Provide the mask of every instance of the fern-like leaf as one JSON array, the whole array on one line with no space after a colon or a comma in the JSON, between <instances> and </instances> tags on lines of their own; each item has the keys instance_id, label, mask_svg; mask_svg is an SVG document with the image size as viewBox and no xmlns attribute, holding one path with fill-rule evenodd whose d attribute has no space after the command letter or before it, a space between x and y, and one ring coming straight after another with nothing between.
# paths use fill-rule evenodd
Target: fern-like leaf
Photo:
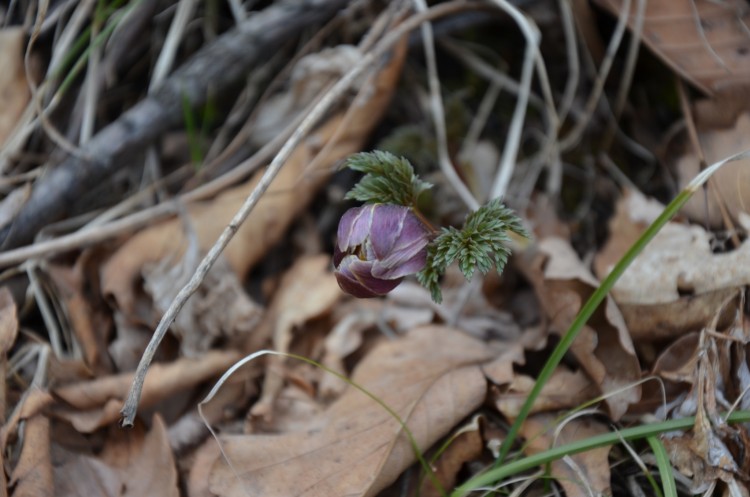
<instances>
[{"instance_id":1,"label":"fern-like leaf","mask_svg":"<svg viewBox=\"0 0 750 497\"><path fill-rule=\"evenodd\" d=\"M417 199L422 192L432 187L430 183L423 181L417 176L408 160L383 151L356 153L347 159L344 166L366 174L348 193L345 198L370 203L394 204L415 207Z\"/></svg>"}]
</instances>

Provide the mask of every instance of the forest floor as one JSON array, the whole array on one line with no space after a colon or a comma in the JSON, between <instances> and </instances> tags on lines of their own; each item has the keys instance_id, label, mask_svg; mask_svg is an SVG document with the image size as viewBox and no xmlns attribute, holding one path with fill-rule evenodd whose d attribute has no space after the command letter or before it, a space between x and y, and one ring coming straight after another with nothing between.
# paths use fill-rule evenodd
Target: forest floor
<instances>
[{"instance_id":1,"label":"forest floor","mask_svg":"<svg viewBox=\"0 0 750 497\"><path fill-rule=\"evenodd\" d=\"M648 2L631 0L370 1L21 0L0 8L0 358L4 376L0 397L1 494L18 496L221 496L304 497L496 495L750 496L750 372L746 290L750 282L750 115L750 10L745 0ZM421 250L394 262L374 248L381 236L408 250L407 221L368 230L366 238L347 246L346 213L362 205L346 193L369 180L348 166L375 150L391 153L368 179L386 178L369 201L405 204L416 216ZM415 263L441 250L439 232L467 242L427 289ZM400 185L422 183L394 180L397 157L432 187L399 202ZM404 281L373 299L346 294L397 285L397 277L376 272L374 258L389 270L410 267ZM345 268L356 263L367 267L367 279L346 279ZM490 210L498 198L512 211ZM492 212L474 227L471 219Z\"/></svg>"}]
</instances>

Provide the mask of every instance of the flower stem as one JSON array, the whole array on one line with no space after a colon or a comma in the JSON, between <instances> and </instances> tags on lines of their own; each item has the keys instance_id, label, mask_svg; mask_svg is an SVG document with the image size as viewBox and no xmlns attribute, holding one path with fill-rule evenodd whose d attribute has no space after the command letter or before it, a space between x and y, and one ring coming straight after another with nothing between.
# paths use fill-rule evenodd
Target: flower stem
<instances>
[{"instance_id":1,"label":"flower stem","mask_svg":"<svg viewBox=\"0 0 750 497\"><path fill-rule=\"evenodd\" d=\"M434 234L438 233L439 229L438 231L430 222L416 207L412 207L412 210L417 218Z\"/></svg>"}]
</instances>

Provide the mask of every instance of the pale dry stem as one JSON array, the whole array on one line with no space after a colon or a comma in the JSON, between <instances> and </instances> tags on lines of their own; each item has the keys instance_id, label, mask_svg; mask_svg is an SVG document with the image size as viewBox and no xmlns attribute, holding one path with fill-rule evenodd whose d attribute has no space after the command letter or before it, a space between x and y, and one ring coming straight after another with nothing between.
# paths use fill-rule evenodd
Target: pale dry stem
<instances>
[{"instance_id":1,"label":"pale dry stem","mask_svg":"<svg viewBox=\"0 0 750 497\"><path fill-rule=\"evenodd\" d=\"M600 66L594 86L585 105L583 113L579 118L572 130L561 140L560 145L561 152L569 150L578 144L593 115L600 98L603 93L604 86L616 54L626 30L627 24L627 16L630 10L631 0L624 0L615 30L610 40L605 57Z\"/></svg>"},{"instance_id":2,"label":"pale dry stem","mask_svg":"<svg viewBox=\"0 0 750 497\"><path fill-rule=\"evenodd\" d=\"M609 150L610 146L618 128L618 121L623 111L632 82L642 40L642 34L645 17L646 0L637 0L636 14L631 31L631 37L627 52L626 60L624 69L608 126L603 139L601 149L605 151Z\"/></svg>"},{"instance_id":3,"label":"pale dry stem","mask_svg":"<svg viewBox=\"0 0 750 497\"><path fill-rule=\"evenodd\" d=\"M427 67L427 71L430 91L430 107L437 140L438 162L441 170L448 181L462 200L471 211L479 209L479 203L458 174L452 162L448 151L447 136L444 111L439 80L435 53L433 32L430 23L424 23L421 27L421 31ZM427 5L425 0L413 0L418 12L427 12Z\"/></svg>"},{"instance_id":4,"label":"pale dry stem","mask_svg":"<svg viewBox=\"0 0 750 497\"><path fill-rule=\"evenodd\" d=\"M171 24L162 49L153 70L152 76L149 86L148 92L153 93L164 82L171 71L176 58L178 49L186 29L187 25L191 18L197 4L196 0L181 0L177 5L177 10Z\"/></svg>"}]
</instances>

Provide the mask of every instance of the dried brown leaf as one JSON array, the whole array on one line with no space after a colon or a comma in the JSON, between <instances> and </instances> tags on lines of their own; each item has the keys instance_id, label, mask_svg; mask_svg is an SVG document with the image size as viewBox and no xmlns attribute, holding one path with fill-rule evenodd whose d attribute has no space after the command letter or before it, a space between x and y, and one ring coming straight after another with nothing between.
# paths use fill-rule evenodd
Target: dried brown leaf
<instances>
[{"instance_id":1,"label":"dried brown leaf","mask_svg":"<svg viewBox=\"0 0 750 497\"><path fill-rule=\"evenodd\" d=\"M337 313L343 315L326 337L324 344L324 353L321 363L330 369L342 374L346 373L344 361L347 356L359 349L364 340L363 336L366 330L376 326L383 312L383 300L365 300L363 301L350 301L349 305L338 306ZM347 384L337 377L328 374L321 377L319 385L320 396L324 399L332 399L337 397L347 388Z\"/></svg>"},{"instance_id":2,"label":"dried brown leaf","mask_svg":"<svg viewBox=\"0 0 750 497\"><path fill-rule=\"evenodd\" d=\"M742 213L746 214L750 212L750 159L742 159L727 164L719 170L709 179L707 196L700 193L694 195L683 208L683 212L693 221L703 224L707 222L714 227L722 226L723 220L719 202L722 202L734 222L738 221ZM712 129L699 132L699 139L705 159L709 164L750 148L750 113L744 112L726 129ZM695 151L691 150L677 159L676 165L680 189L684 188L700 171L700 160Z\"/></svg>"},{"instance_id":3,"label":"dried brown leaf","mask_svg":"<svg viewBox=\"0 0 750 497\"><path fill-rule=\"evenodd\" d=\"M750 77L750 53L747 49L747 25L750 20L750 12L743 0L729 0L722 2L714 2L707 0L672 0L657 2L646 2L642 37L647 46L675 71L708 94L728 86L748 81ZM622 0L596 0L616 17L621 10ZM633 27L638 2L632 2L628 25Z\"/></svg>"},{"instance_id":4,"label":"dried brown leaf","mask_svg":"<svg viewBox=\"0 0 750 497\"><path fill-rule=\"evenodd\" d=\"M611 446L605 446L569 456L564 460L557 460L551 463L551 469L552 475L564 489L567 497L588 497L592 495L611 495L610 482L610 466L608 458ZM527 441L525 453L534 454L558 446L605 433L609 431L605 425L589 418L576 418L567 422L556 439L552 431L556 428L554 415L548 414L531 416L522 426L521 433Z\"/></svg>"},{"instance_id":5,"label":"dried brown leaf","mask_svg":"<svg viewBox=\"0 0 750 497\"><path fill-rule=\"evenodd\" d=\"M55 286L60 303L65 309L65 313L78 345L82 348L84 362L93 373L101 375L111 372L113 367L107 348L107 343L112 327L112 319L96 289L90 289L95 283L95 273L98 269L99 260L90 252L85 252L76 262L72 268L51 264L48 268L48 273ZM96 269L90 269L96 264Z\"/></svg>"},{"instance_id":6,"label":"dried brown leaf","mask_svg":"<svg viewBox=\"0 0 750 497\"><path fill-rule=\"evenodd\" d=\"M17 124L20 117L30 98L30 92L27 83L23 60L26 32L23 26L0 28L0 58L3 62L3 69L0 73L0 120L0 147L2 147Z\"/></svg>"},{"instance_id":7,"label":"dried brown leaf","mask_svg":"<svg viewBox=\"0 0 750 497\"><path fill-rule=\"evenodd\" d=\"M83 433L89 433L120 418L120 411L133 379L132 372L65 386L55 390L54 394L67 403L71 407L66 409L62 408L55 410L55 415L67 420ZM172 395L197 385L220 374L233 364L240 357L238 352L230 350L221 352L217 351L209 352L199 358L193 359L183 358L168 364L155 364L150 368L145 380L140 405L144 409L166 400Z\"/></svg>"},{"instance_id":8,"label":"dried brown leaf","mask_svg":"<svg viewBox=\"0 0 750 497\"><path fill-rule=\"evenodd\" d=\"M699 333L693 332L685 335L676 340L663 351L655 363L653 369L653 373L671 381L691 383L694 379L694 371L697 365L698 355Z\"/></svg>"},{"instance_id":9,"label":"dried brown leaf","mask_svg":"<svg viewBox=\"0 0 750 497\"><path fill-rule=\"evenodd\" d=\"M234 345L241 343L254 329L262 317L262 309L247 295L240 280L227 264L225 259L220 258L213 266L194 295L186 302L170 328L180 341L180 351L183 356L196 357L206 352L221 338ZM189 246L182 260L175 264L168 260L153 264L146 264L143 269L144 289L151 297L156 311L160 316L165 313L181 289L194 273L201 261L201 255L195 236L189 236Z\"/></svg>"},{"instance_id":10,"label":"dried brown leaf","mask_svg":"<svg viewBox=\"0 0 750 497\"><path fill-rule=\"evenodd\" d=\"M452 436L446 449L433 464L435 475L445 490L454 488L458 473L467 462L479 459L484 449L484 442L480 426L480 417L476 416L469 424L462 427ZM429 480L424 479L419 495L423 497L442 497L438 490Z\"/></svg>"},{"instance_id":11,"label":"dried brown leaf","mask_svg":"<svg viewBox=\"0 0 750 497\"><path fill-rule=\"evenodd\" d=\"M153 496L176 497L180 495L177 484L177 472L172 452L168 442L166 428L160 416L154 416L151 430L146 434L142 428L127 430L116 428L108 434L103 452L96 457L68 452L64 464L55 468L55 495L62 497L82 497L95 495L105 497L132 497Z\"/></svg>"},{"instance_id":12,"label":"dried brown leaf","mask_svg":"<svg viewBox=\"0 0 750 497\"><path fill-rule=\"evenodd\" d=\"M725 423L719 410L726 402L730 378L728 367L730 350L736 343L719 339L705 331L699 334L697 346L689 362L692 388L688 395L681 399L675 410L675 416L695 414L695 422L692 430L666 436L666 446L673 462L680 471L692 478L692 491L699 492L720 480L730 485L741 485L746 487L750 477L744 455L750 447L747 429L741 425L733 426ZM690 352L690 341L687 348L686 354ZM744 343L740 348L745 349Z\"/></svg>"},{"instance_id":13,"label":"dried brown leaf","mask_svg":"<svg viewBox=\"0 0 750 497\"><path fill-rule=\"evenodd\" d=\"M514 347L503 353L498 358L489 364L483 366L482 370L489 380L498 385L504 385L512 382L515 376L515 372L513 367L513 363L522 364L524 357L522 347Z\"/></svg>"},{"instance_id":14,"label":"dried brown leaf","mask_svg":"<svg viewBox=\"0 0 750 497\"><path fill-rule=\"evenodd\" d=\"M674 337L706 326L719 314L719 325L725 325L734 314L735 305L730 304L739 288L750 282L750 243L744 243L732 252L714 253L711 245L712 236L701 227L671 222L666 225L646 247L615 284L611 294L622 310L634 339L652 341ZM661 213L663 207L638 192L629 191L618 204L616 215L610 223L610 238L602 251L596 257L595 265L598 277L603 278L652 221Z\"/></svg>"},{"instance_id":15,"label":"dried brown leaf","mask_svg":"<svg viewBox=\"0 0 750 497\"><path fill-rule=\"evenodd\" d=\"M224 460L218 460L211 477L211 492L225 496L261 495L265 497L284 496L313 497L372 496L395 480L401 472L415 461L412 449L398 423L381 406L351 387L320 416L312 418L306 430L278 435L241 435L222 437L221 442L227 456L240 480ZM485 380L477 365L490 359L494 353L484 344L449 328L433 326L414 330L402 338L382 343L361 361L354 373L353 380L383 401L406 421L423 451L482 403L486 389ZM294 478L289 477L289 467L294 467Z\"/></svg>"},{"instance_id":16,"label":"dried brown leaf","mask_svg":"<svg viewBox=\"0 0 750 497\"><path fill-rule=\"evenodd\" d=\"M289 84L290 90L286 92L271 97L266 105L262 106L259 110L253 130L249 137L254 146L261 147L282 132L289 122L293 122L308 105L314 102L320 92L340 78L351 67L355 65L361 54L357 47L350 45L341 45L334 47L326 48L317 53L310 54L300 59L291 72Z\"/></svg>"},{"instance_id":17,"label":"dried brown leaf","mask_svg":"<svg viewBox=\"0 0 750 497\"><path fill-rule=\"evenodd\" d=\"M597 396L597 388L583 371L572 372L562 367L558 367L547 382L533 405L531 413L535 413L547 411L555 411L574 408ZM529 393L535 385L536 380L528 376L518 374L502 393L497 393L494 397L494 403L497 409L505 416L510 419L516 418Z\"/></svg>"},{"instance_id":18,"label":"dried brown leaf","mask_svg":"<svg viewBox=\"0 0 750 497\"><path fill-rule=\"evenodd\" d=\"M594 381L601 393L609 395L605 401L613 418L618 420L627 410L629 406L640 398L640 387L635 384L641 377L640 366L627 328L621 314L614 301L609 296L582 329L570 350L581 366ZM532 282L540 302L550 322L550 330L556 333L565 333L583 305L599 284L589 270L580 260L568 242L558 238L550 237L540 241L537 253L528 252L523 259L524 270Z\"/></svg>"},{"instance_id":19,"label":"dried brown leaf","mask_svg":"<svg viewBox=\"0 0 750 497\"><path fill-rule=\"evenodd\" d=\"M15 342L18 331L18 325L16 305L10 292L6 287L0 287L0 358L4 358L8 353Z\"/></svg>"},{"instance_id":20,"label":"dried brown leaf","mask_svg":"<svg viewBox=\"0 0 750 497\"><path fill-rule=\"evenodd\" d=\"M326 254L302 257L285 273L275 299L268 314L267 323L261 329L273 327L273 349L280 352L288 352L293 336L293 331L309 320L329 312L342 295L333 273L329 271L330 259ZM252 414L269 420L273 410L273 402L283 387L284 382L283 375L285 359L279 356L274 356L269 359L271 372L266 374L261 398L253 407ZM258 338L254 336L250 339L255 342Z\"/></svg>"},{"instance_id":21,"label":"dried brown leaf","mask_svg":"<svg viewBox=\"0 0 750 497\"><path fill-rule=\"evenodd\" d=\"M15 303L10 292L5 286L0 289L0 373L4 379L7 377L7 354L11 349L16 339L18 331L17 311ZM5 418L8 411L7 398L7 384L5 380L0 386L0 425L3 425L2 432L2 443L0 443L0 465L4 466L5 442L7 438L7 431L9 428ZM3 470L2 478L0 478L0 497L7 496L6 474Z\"/></svg>"},{"instance_id":22,"label":"dried brown leaf","mask_svg":"<svg viewBox=\"0 0 750 497\"><path fill-rule=\"evenodd\" d=\"M186 484L188 497L215 497L214 493L209 490L209 480L213 465L221 455L219 447L213 439L209 439L195 451L193 460L189 472Z\"/></svg>"},{"instance_id":23,"label":"dried brown leaf","mask_svg":"<svg viewBox=\"0 0 750 497\"><path fill-rule=\"evenodd\" d=\"M23 444L19 460L11 475L10 484L14 488L12 496L17 497L52 497L56 495L53 483L53 470L50 455L50 420L43 415L36 415L26 420L23 437Z\"/></svg>"}]
</instances>

